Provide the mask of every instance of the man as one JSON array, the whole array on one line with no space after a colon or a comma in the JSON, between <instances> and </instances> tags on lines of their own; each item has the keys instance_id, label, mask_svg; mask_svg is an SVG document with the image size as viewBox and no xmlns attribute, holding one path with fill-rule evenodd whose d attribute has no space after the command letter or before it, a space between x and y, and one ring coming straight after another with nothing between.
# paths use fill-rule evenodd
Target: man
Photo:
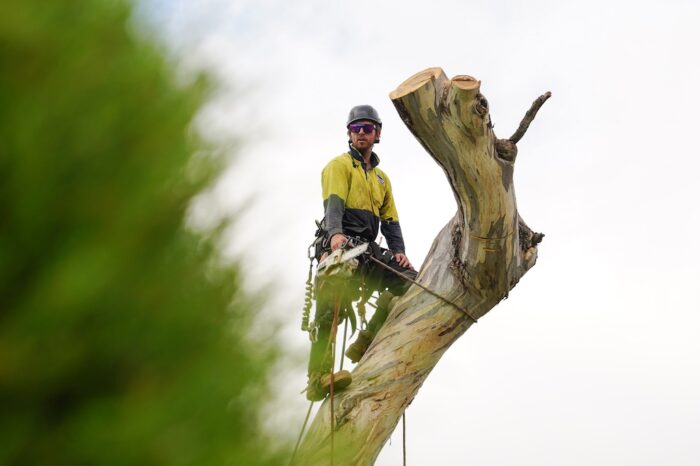
<instances>
[{"instance_id":1,"label":"man","mask_svg":"<svg viewBox=\"0 0 700 466\"><path fill-rule=\"evenodd\" d=\"M322 185L325 215L323 224L324 236L323 246L317 252L317 258L321 260L329 253L343 246L350 240L354 241L369 242L373 257L394 270L414 279L417 274L406 255L401 229L389 179L385 173L377 167L379 159L373 151L374 144L379 143L382 123L376 110L368 105L359 105L351 109L346 125L349 139L349 151L331 160L322 171ZM317 340L312 343L308 375L307 399L320 401L328 393L333 362L331 357L329 340L333 318L333 307L338 305L342 291L317 289L317 301L315 321L318 325ZM384 291L377 301L377 308L366 329L360 331L358 338L346 351L346 355L354 362L359 361L386 319L391 299L396 295L403 295L410 284L395 273L371 261L365 261L358 273L363 275L365 286L372 290ZM351 382L350 375L346 370L334 375L335 388L343 388ZM380 248L375 242L380 229L390 249Z\"/></svg>"}]
</instances>

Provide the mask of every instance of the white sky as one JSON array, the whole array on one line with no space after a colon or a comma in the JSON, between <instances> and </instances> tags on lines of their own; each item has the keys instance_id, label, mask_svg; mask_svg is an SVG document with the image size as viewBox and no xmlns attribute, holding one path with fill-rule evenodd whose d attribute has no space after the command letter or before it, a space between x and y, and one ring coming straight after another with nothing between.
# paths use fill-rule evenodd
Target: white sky
<instances>
[{"instance_id":1,"label":"white sky","mask_svg":"<svg viewBox=\"0 0 700 466\"><path fill-rule=\"evenodd\" d=\"M515 177L520 213L534 230L546 233L537 263L510 295L446 352L407 412L408 464L535 465L700 465L700 304L697 235L700 226L697 135L700 73L700 4L696 1L538 1L325 2L149 0L144 8L187 67L204 67L213 71L224 85L199 122L213 140L243 139L237 159L202 210L227 213L245 207L227 249L244 257L250 282L275 280L277 289L265 314L282 322L280 340L290 354L269 426L294 438L308 406L299 391L304 387L308 341L298 329L307 269L306 248L314 232L313 219L321 219L320 171L327 160L347 149L344 123L349 107L365 102L376 106L384 121L382 143L375 148L393 184L409 258L420 265L436 234L455 212L455 202L442 172L403 126L387 94L412 74L430 66L441 66L449 76L467 73L481 80L498 136L509 137L534 99L546 90L554 92L520 144ZM401 426L379 456L378 465L401 465Z\"/></svg>"}]
</instances>

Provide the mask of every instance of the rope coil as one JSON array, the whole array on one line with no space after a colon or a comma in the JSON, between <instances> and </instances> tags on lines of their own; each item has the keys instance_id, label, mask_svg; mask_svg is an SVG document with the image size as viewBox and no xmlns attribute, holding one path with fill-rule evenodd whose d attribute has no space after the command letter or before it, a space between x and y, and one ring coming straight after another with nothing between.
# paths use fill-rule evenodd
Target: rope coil
<instances>
[{"instance_id":1,"label":"rope coil","mask_svg":"<svg viewBox=\"0 0 700 466\"><path fill-rule=\"evenodd\" d=\"M305 295L302 316L301 331L309 331L310 327L309 326L310 312L314 297L313 272L313 263L315 258L314 254L315 246L315 241L307 248L307 256L309 259L309 269L305 286Z\"/></svg>"}]
</instances>

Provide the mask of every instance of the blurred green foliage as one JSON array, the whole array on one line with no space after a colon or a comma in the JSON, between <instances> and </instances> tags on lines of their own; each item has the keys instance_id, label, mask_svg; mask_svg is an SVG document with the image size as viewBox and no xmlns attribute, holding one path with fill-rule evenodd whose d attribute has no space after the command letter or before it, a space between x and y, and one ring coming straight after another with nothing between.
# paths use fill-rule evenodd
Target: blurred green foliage
<instances>
[{"instance_id":1,"label":"blurred green foliage","mask_svg":"<svg viewBox=\"0 0 700 466\"><path fill-rule=\"evenodd\" d=\"M183 226L190 200L209 184L219 169L213 158L200 155L204 147L187 130L207 91L201 83L186 88L175 83L174 72L157 48L133 33L130 5L117 0L24 0L3 5L0 28L0 465L252 465L276 463L259 429L258 415L267 394L266 376L275 360L273 345L249 338L254 304L242 293L238 268L219 259L216 232L201 234Z\"/></svg>"}]
</instances>

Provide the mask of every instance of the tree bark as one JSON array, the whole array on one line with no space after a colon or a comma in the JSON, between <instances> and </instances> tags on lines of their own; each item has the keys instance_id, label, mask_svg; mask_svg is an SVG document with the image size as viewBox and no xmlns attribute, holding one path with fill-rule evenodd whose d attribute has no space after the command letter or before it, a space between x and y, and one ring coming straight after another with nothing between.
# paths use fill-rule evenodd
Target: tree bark
<instances>
[{"instance_id":1,"label":"tree bark","mask_svg":"<svg viewBox=\"0 0 700 466\"><path fill-rule=\"evenodd\" d=\"M531 231L518 215L513 184L513 169L517 151L516 144L549 93L537 100L511 139L498 139L493 132L487 99L480 93L480 82L469 76L457 76L450 80L440 68L429 68L409 78L391 93L390 97L404 122L427 151L444 170L458 204L458 211L437 236L417 278L418 282L445 298L441 299L413 284L404 296L394 300L390 315L365 355L352 372L353 383L344 391L336 393L334 400L334 465L369 465L373 463L407 407L444 352L476 321L502 300L537 260L537 245L543 235ZM319 410L302 443L294 463L300 465L331 465L331 422L328 398Z\"/></svg>"}]
</instances>

